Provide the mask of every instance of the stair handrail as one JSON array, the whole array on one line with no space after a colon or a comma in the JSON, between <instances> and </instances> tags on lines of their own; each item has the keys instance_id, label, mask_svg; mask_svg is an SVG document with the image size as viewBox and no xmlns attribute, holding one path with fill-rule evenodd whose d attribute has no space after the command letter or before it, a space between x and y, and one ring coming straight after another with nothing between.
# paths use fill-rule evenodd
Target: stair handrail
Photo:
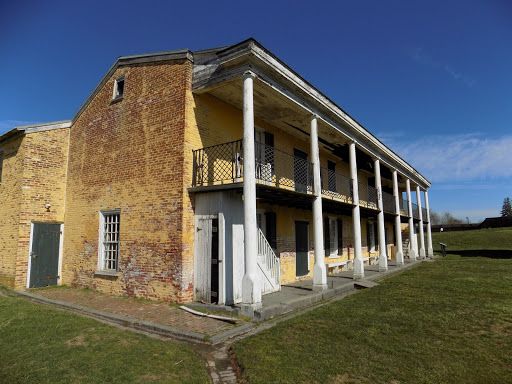
<instances>
[{"instance_id":1,"label":"stair handrail","mask_svg":"<svg viewBox=\"0 0 512 384\"><path fill-rule=\"evenodd\" d=\"M280 285L280 261L273 250L260 228L258 228L258 254L263 256L263 261L268 269L271 271L271 276L276 279L279 287Z\"/></svg>"}]
</instances>

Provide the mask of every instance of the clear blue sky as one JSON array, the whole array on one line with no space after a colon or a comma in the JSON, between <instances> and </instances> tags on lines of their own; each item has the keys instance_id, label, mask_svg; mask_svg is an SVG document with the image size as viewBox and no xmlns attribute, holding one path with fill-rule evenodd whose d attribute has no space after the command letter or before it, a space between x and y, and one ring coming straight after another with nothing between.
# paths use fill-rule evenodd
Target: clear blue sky
<instances>
[{"instance_id":1,"label":"clear blue sky","mask_svg":"<svg viewBox=\"0 0 512 384\"><path fill-rule=\"evenodd\" d=\"M512 4L510 0L425 1L260 1L256 2L192 1L31 1L0 1L0 135L17 125L69 119L73 116L118 56L186 48L194 50L233 44L250 37L254 37L344 109L428 178L434 184L429 192L431 209L441 212L448 211L459 217L476 221L488 216L498 216L504 198L512 195Z\"/></svg>"}]
</instances>

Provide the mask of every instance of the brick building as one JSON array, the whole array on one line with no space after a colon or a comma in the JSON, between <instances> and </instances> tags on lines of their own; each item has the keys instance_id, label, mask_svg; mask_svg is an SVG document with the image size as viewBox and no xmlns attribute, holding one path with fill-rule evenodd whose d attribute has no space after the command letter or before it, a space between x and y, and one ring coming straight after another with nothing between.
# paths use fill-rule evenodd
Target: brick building
<instances>
[{"instance_id":1,"label":"brick building","mask_svg":"<svg viewBox=\"0 0 512 384\"><path fill-rule=\"evenodd\" d=\"M278 290L282 284L313 277L313 289L325 289L325 275L343 268L353 269L355 279L364 276L364 265L376 262L383 271L391 258L403 264L402 228L410 227L408 256L414 258L432 254L427 191L431 183L334 103L256 41L251 39L232 46L199 51L182 50L118 58L71 121L15 128L0 137L0 227L0 283L19 289L50 284L64 284L95 289L106 293L178 302L200 300L222 304L241 304L248 315L261 304L261 295ZM423 235L424 222L427 226L427 247ZM417 206L412 203L411 193L416 193ZM414 232L415 223L421 231L418 238Z\"/></svg>"}]
</instances>

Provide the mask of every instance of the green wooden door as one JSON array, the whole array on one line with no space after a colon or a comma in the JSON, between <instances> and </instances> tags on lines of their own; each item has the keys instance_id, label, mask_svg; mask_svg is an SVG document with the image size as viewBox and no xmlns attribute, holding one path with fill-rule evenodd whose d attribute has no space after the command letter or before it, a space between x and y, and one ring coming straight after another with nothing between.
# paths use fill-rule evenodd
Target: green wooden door
<instances>
[{"instance_id":1,"label":"green wooden door","mask_svg":"<svg viewBox=\"0 0 512 384\"><path fill-rule=\"evenodd\" d=\"M33 234L31 255L30 279L29 288L35 288L53 285L57 285L58 273L59 248L60 244L60 224L48 223L33 223Z\"/></svg>"},{"instance_id":2,"label":"green wooden door","mask_svg":"<svg viewBox=\"0 0 512 384\"><path fill-rule=\"evenodd\" d=\"M296 242L296 276L304 276L309 273L308 262L308 222L297 221L295 222Z\"/></svg>"}]
</instances>

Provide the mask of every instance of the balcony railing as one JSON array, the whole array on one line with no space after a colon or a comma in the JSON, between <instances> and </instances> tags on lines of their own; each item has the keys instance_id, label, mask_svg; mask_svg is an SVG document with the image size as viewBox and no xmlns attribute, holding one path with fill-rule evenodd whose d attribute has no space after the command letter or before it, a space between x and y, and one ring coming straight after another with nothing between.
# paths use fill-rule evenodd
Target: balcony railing
<instances>
[{"instance_id":1,"label":"balcony railing","mask_svg":"<svg viewBox=\"0 0 512 384\"><path fill-rule=\"evenodd\" d=\"M353 204L353 192L352 179L334 171L321 167L321 193L326 196L336 199L346 203Z\"/></svg>"},{"instance_id":2,"label":"balcony railing","mask_svg":"<svg viewBox=\"0 0 512 384\"><path fill-rule=\"evenodd\" d=\"M359 193L360 206L373 209L378 209L377 200L377 189L369 185L361 183L358 183Z\"/></svg>"},{"instance_id":3,"label":"balcony railing","mask_svg":"<svg viewBox=\"0 0 512 384\"><path fill-rule=\"evenodd\" d=\"M391 214L396 214L396 209L395 198L393 195L383 191L382 193L383 207L384 212L393 213Z\"/></svg>"},{"instance_id":4,"label":"balcony railing","mask_svg":"<svg viewBox=\"0 0 512 384\"><path fill-rule=\"evenodd\" d=\"M298 157L264 144L255 143L255 174L257 183L293 190L305 193L311 193L313 189L312 176L312 164L305 159ZM193 151L193 174L192 187L228 184L243 181L243 140L238 140L231 142L208 147Z\"/></svg>"},{"instance_id":5,"label":"balcony railing","mask_svg":"<svg viewBox=\"0 0 512 384\"><path fill-rule=\"evenodd\" d=\"M413 218L415 219L419 219L419 212L418 205L414 203L412 203L412 210Z\"/></svg>"},{"instance_id":6,"label":"balcony railing","mask_svg":"<svg viewBox=\"0 0 512 384\"><path fill-rule=\"evenodd\" d=\"M401 199L399 200L400 204L400 214L405 216L409 216L408 211L408 201L405 199Z\"/></svg>"},{"instance_id":7,"label":"balcony railing","mask_svg":"<svg viewBox=\"0 0 512 384\"><path fill-rule=\"evenodd\" d=\"M422 218L424 222L428 222L427 210L426 208L422 208Z\"/></svg>"}]
</instances>

